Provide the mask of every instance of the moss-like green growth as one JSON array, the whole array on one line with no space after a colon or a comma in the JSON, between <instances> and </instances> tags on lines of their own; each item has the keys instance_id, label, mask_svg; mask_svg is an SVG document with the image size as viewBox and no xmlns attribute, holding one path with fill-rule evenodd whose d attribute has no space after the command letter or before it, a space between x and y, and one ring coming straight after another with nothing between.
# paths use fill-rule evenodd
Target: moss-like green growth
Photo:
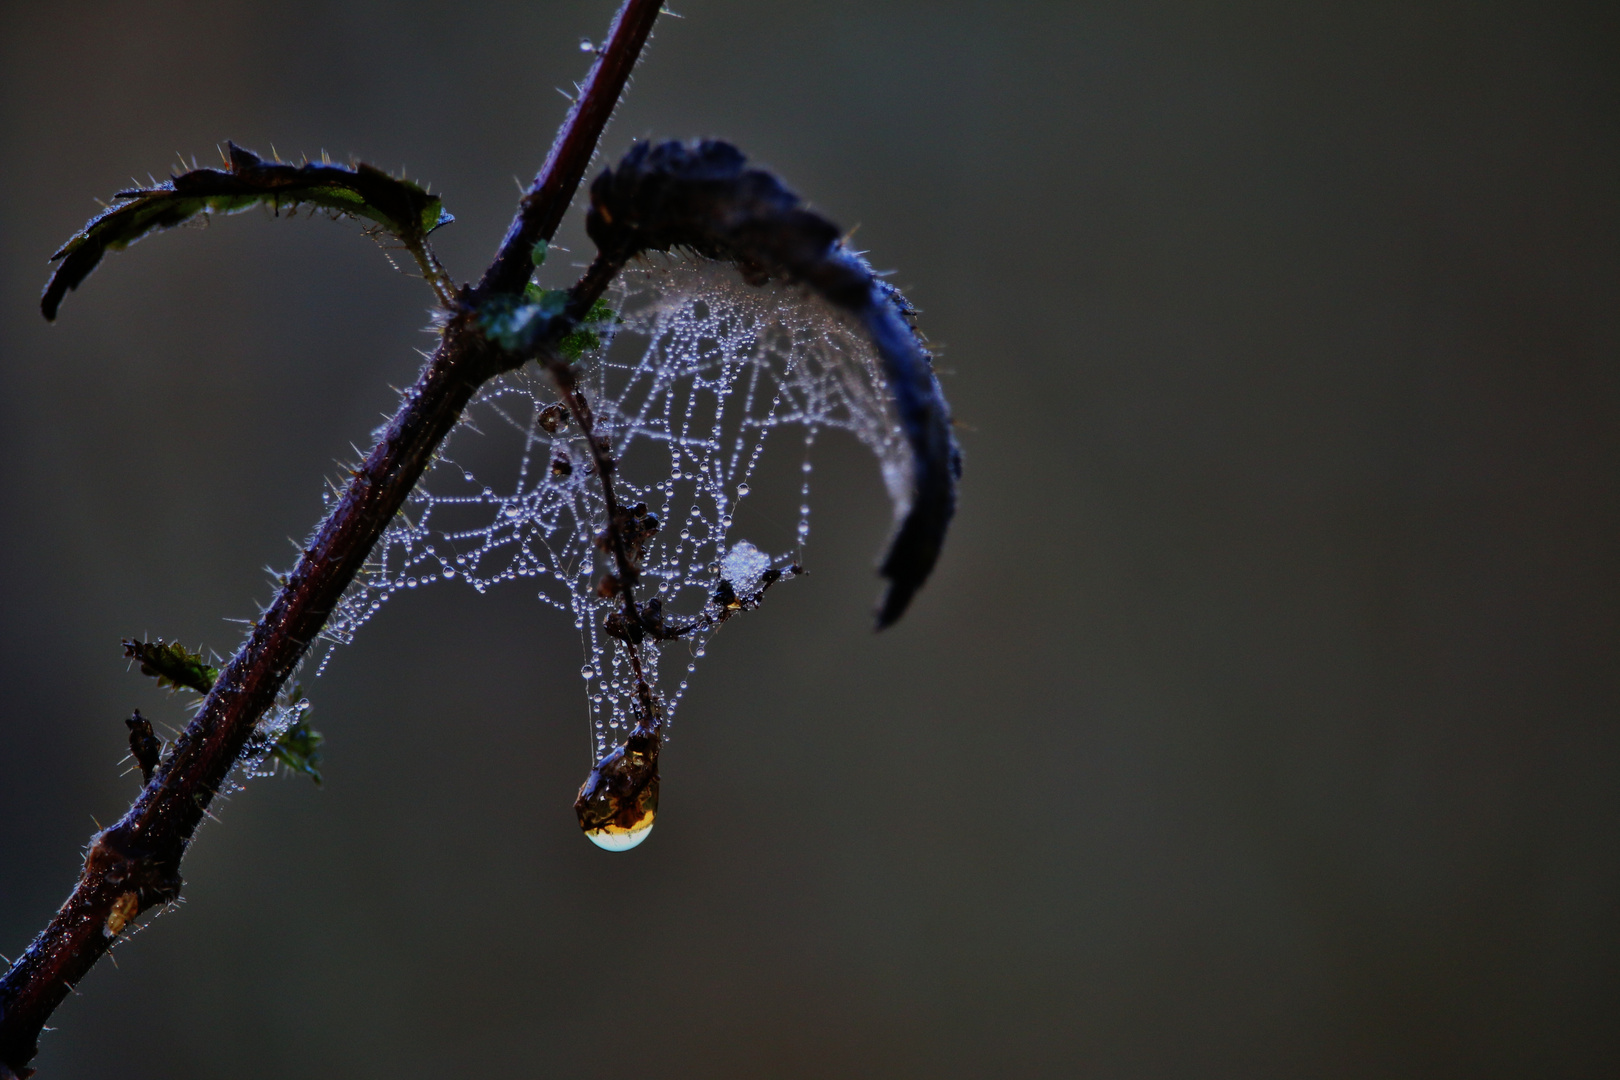
<instances>
[{"instance_id":1,"label":"moss-like green growth","mask_svg":"<svg viewBox=\"0 0 1620 1080\"><path fill-rule=\"evenodd\" d=\"M299 719L284 732L272 746L269 752L272 758L292 771L310 776L317 786L323 782L319 767L321 756L319 748L324 741L324 737L312 728L303 719Z\"/></svg>"},{"instance_id":2,"label":"moss-like green growth","mask_svg":"<svg viewBox=\"0 0 1620 1080\"><path fill-rule=\"evenodd\" d=\"M162 641L146 642L135 639L128 639L123 642L126 657L139 661L141 673L157 679L160 686L175 689L186 688L205 695L210 690L219 676L219 669L207 663L200 653L194 653L178 643L170 643Z\"/></svg>"},{"instance_id":3,"label":"moss-like green growth","mask_svg":"<svg viewBox=\"0 0 1620 1080\"><path fill-rule=\"evenodd\" d=\"M561 289L544 289L531 282L526 288L522 299L504 296L491 297L479 311L479 323L487 338L507 351L522 355L532 354L554 330L555 321L565 318L569 300L569 291ZM583 319L557 341L557 351L571 363L577 362L584 353L602 345L601 330L617 318L616 311L604 300L598 299Z\"/></svg>"},{"instance_id":4,"label":"moss-like green growth","mask_svg":"<svg viewBox=\"0 0 1620 1080\"><path fill-rule=\"evenodd\" d=\"M577 362L585 352L599 348L602 343L600 330L617 318L616 311L604 300L599 299L575 329L559 341L558 350L571 363Z\"/></svg>"}]
</instances>

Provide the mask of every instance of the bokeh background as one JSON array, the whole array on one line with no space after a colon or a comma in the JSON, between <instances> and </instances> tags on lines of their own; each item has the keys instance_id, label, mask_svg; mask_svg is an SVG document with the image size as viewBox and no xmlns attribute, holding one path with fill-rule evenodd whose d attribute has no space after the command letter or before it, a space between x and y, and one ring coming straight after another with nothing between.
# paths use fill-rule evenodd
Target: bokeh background
<instances>
[{"instance_id":1,"label":"bokeh background","mask_svg":"<svg viewBox=\"0 0 1620 1080\"><path fill-rule=\"evenodd\" d=\"M574 630L520 587L486 597L443 587L392 605L312 688L328 783L261 779L217 810L186 863L185 905L116 950L60 1012L38 1062L44 1078L481 1077L1604 1077L1620 1072L1620 13L1613 4L683 3L664 21L603 147L614 158L637 136L725 135L786 176L908 288L937 343L968 459L959 520L935 580L899 628L874 637L868 622L888 512L871 462L834 451L821 475L811 576L724 632L699 671L665 758L663 814L650 841L630 855L605 855L579 837L570 802L588 764ZM545 150L610 3L96 3L6 4L0 31L0 462L0 951L15 956L68 891L89 832L118 815L137 787L119 766L130 708L177 725L182 706L124 667L118 638L144 632L228 650L314 521L322 482L414 376L429 297L347 224L236 217L114 254L48 327L35 310L49 254L117 188L228 138L267 152L352 154L432 181L458 219L437 240L458 276L478 273ZM560 241L585 257L576 214Z\"/></svg>"}]
</instances>

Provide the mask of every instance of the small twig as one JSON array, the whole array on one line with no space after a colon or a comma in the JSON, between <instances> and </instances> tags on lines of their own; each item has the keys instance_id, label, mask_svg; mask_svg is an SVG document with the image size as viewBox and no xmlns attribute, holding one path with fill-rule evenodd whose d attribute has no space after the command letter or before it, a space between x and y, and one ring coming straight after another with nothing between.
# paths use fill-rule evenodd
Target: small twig
<instances>
[{"instance_id":1,"label":"small twig","mask_svg":"<svg viewBox=\"0 0 1620 1080\"><path fill-rule=\"evenodd\" d=\"M454 310L457 302L457 288L453 278L440 262L425 237L419 240L413 239L405 240L404 245L416 261L424 279L434 291L441 305L447 310Z\"/></svg>"},{"instance_id":2,"label":"small twig","mask_svg":"<svg viewBox=\"0 0 1620 1080\"><path fill-rule=\"evenodd\" d=\"M623 602L623 617L631 627L639 625L640 615L633 590L640 576L622 528L623 513L616 496L613 478L617 466L606 438L597 433L592 409L569 364L559 356L551 355L543 360L590 451L602 489L605 509L604 533L617 570L614 585ZM581 280L570 292L567 314L574 321L581 319L602 295L623 265L623 261L599 256L590 266ZM646 723L656 725L658 713L652 688L644 674L637 644L627 640L626 647Z\"/></svg>"},{"instance_id":3,"label":"small twig","mask_svg":"<svg viewBox=\"0 0 1620 1080\"><path fill-rule=\"evenodd\" d=\"M738 596L730 582L723 579L701 611L695 616L664 616L660 599L655 598L638 607L637 621L632 623L622 615L611 615L603 626L607 634L630 643L644 636L659 641L681 640L718 627L736 615L759 607L767 590L776 583L803 575L807 572L798 563L782 568L773 568L761 575L758 589L746 596Z\"/></svg>"}]
</instances>

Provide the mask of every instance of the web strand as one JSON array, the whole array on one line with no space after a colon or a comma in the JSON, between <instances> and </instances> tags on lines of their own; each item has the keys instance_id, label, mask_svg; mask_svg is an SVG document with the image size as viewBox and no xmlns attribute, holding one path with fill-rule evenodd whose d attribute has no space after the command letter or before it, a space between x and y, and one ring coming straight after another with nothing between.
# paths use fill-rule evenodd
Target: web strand
<instances>
[{"instance_id":1,"label":"web strand","mask_svg":"<svg viewBox=\"0 0 1620 1080\"><path fill-rule=\"evenodd\" d=\"M690 628L671 639L644 638L636 645L613 635L604 624L622 602L597 587L614 562L598 545L606 511L589 449L544 373L527 367L486 384L333 616L325 636L345 644L389 599L431 583L459 579L481 592L504 582L530 580L540 601L571 614L582 641L582 666L594 760L628 735L638 716L631 648L669 724L726 610L756 605L765 587L802 561L810 529L811 452L823 430L846 431L877 457L899 520L911 490L911 458L876 354L859 327L813 296L793 287L749 287L727 265L663 258L627 268L611 297L619 319L601 347L580 357L576 376L618 461L613 480L623 508L656 518L657 531L641 545L639 600L658 600L665 625ZM738 510L758 493L766 447L781 442L783 428L798 429L802 438L796 523L759 524L782 541L778 550L733 534ZM661 652L679 652L674 680L660 680ZM795 456L791 441L776 452Z\"/></svg>"}]
</instances>

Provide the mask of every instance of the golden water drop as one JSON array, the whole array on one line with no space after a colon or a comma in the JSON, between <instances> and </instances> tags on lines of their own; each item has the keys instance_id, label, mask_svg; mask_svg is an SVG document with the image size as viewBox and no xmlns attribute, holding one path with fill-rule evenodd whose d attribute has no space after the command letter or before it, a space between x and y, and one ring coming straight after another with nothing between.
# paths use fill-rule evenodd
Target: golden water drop
<instances>
[{"instance_id":1,"label":"golden water drop","mask_svg":"<svg viewBox=\"0 0 1620 1080\"><path fill-rule=\"evenodd\" d=\"M575 806L581 827L588 839L604 850L625 852L644 841L654 825L658 801L659 780L657 762L661 739L657 730L638 726L624 742L615 747L597 763L580 789Z\"/></svg>"},{"instance_id":2,"label":"golden water drop","mask_svg":"<svg viewBox=\"0 0 1620 1080\"><path fill-rule=\"evenodd\" d=\"M610 851L626 851L639 845L650 833L654 823L654 814L648 813L641 823L628 830L623 830L613 826L585 831L586 837L599 848Z\"/></svg>"}]
</instances>

